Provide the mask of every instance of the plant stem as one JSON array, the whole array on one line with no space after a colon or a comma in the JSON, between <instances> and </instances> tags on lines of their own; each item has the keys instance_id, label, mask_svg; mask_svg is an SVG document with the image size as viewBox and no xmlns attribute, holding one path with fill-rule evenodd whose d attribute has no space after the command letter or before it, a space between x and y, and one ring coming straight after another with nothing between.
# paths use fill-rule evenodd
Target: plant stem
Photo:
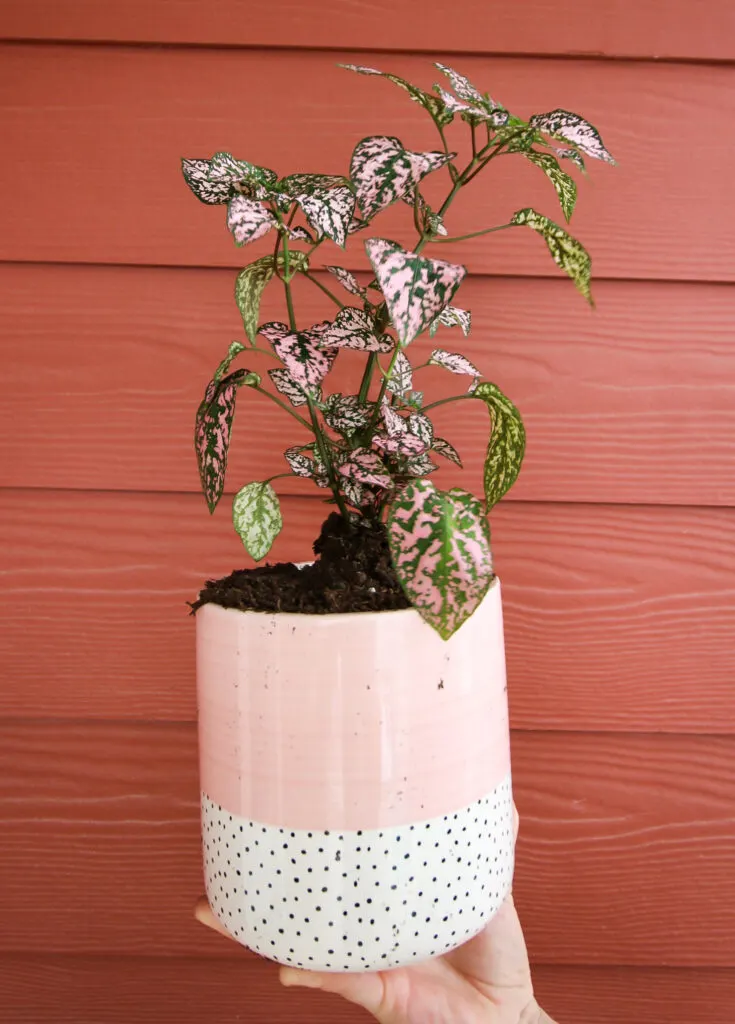
<instances>
[{"instance_id":1,"label":"plant stem","mask_svg":"<svg viewBox=\"0 0 735 1024\"><path fill-rule=\"evenodd\" d=\"M464 395L453 396L435 401L423 407L421 411L424 413L432 409L440 406L446 404L467 399L472 398L473 394L462 394Z\"/></svg>"},{"instance_id":2,"label":"plant stem","mask_svg":"<svg viewBox=\"0 0 735 1024\"><path fill-rule=\"evenodd\" d=\"M290 473L279 473L281 474L276 474L266 479L263 483L270 484L274 480L287 477L291 478L296 474Z\"/></svg>"},{"instance_id":3,"label":"plant stem","mask_svg":"<svg viewBox=\"0 0 735 1024\"><path fill-rule=\"evenodd\" d=\"M316 408L312 397L307 394L307 402L312 425L306 424L313 432L316 445L328 476L330 486L342 516L347 520L349 514L340 491L328 444L318 419ZM283 239L284 253L284 276L283 280L289 319L290 328L295 332L297 329L289 271L289 252L288 239L285 235ZM302 418L298 414L294 414L301 422Z\"/></svg>"},{"instance_id":4,"label":"plant stem","mask_svg":"<svg viewBox=\"0 0 735 1024\"><path fill-rule=\"evenodd\" d=\"M308 396L308 403L316 445L328 476L331 488L341 514L345 520L349 520L349 514L338 485L333 463L322 431L317 418L316 411L312 398Z\"/></svg>"},{"instance_id":5,"label":"plant stem","mask_svg":"<svg viewBox=\"0 0 735 1024\"><path fill-rule=\"evenodd\" d=\"M345 304L340 301L332 292L317 279L311 275L307 270L301 274L329 297L340 309L345 308Z\"/></svg>"},{"instance_id":6,"label":"plant stem","mask_svg":"<svg viewBox=\"0 0 735 1024\"><path fill-rule=\"evenodd\" d=\"M459 236L449 238L445 237L433 239L433 243L443 244L461 241L518 226L512 222L504 224Z\"/></svg>"},{"instance_id":7,"label":"plant stem","mask_svg":"<svg viewBox=\"0 0 735 1024\"><path fill-rule=\"evenodd\" d=\"M358 397L360 404L366 404L374 370L377 363L377 352L370 352L368 358L362 380L360 386Z\"/></svg>"},{"instance_id":8,"label":"plant stem","mask_svg":"<svg viewBox=\"0 0 735 1024\"><path fill-rule=\"evenodd\" d=\"M298 421L304 427L311 432L312 428L310 423L302 417L276 395L266 390L259 385L257 386L252 386L252 389L265 396L278 405Z\"/></svg>"}]
</instances>

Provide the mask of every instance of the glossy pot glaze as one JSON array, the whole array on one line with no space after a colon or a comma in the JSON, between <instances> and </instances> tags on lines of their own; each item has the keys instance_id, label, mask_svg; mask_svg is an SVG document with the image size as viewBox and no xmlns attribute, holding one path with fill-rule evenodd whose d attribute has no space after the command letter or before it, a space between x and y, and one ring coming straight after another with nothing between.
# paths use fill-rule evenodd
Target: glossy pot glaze
<instances>
[{"instance_id":1,"label":"glossy pot glaze","mask_svg":"<svg viewBox=\"0 0 735 1024\"><path fill-rule=\"evenodd\" d=\"M500 586L496 580L479 609L446 643L412 610L325 616L241 612L207 604L196 615L202 824L207 895L216 916L239 942L278 962L322 970L375 970L415 962L446 952L481 930L509 891L514 863L508 721Z\"/></svg>"}]
</instances>

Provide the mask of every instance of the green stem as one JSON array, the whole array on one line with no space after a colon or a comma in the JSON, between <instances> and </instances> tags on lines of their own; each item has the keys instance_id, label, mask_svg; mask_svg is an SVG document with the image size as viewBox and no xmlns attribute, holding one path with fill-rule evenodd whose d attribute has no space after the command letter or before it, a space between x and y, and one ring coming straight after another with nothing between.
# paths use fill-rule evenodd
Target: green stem
<instances>
[{"instance_id":1,"label":"green stem","mask_svg":"<svg viewBox=\"0 0 735 1024\"><path fill-rule=\"evenodd\" d=\"M470 394L462 394L464 395L454 396L438 400L423 407L421 411L425 413L432 409L440 406L446 404L471 398L474 397Z\"/></svg>"},{"instance_id":2,"label":"green stem","mask_svg":"<svg viewBox=\"0 0 735 1024\"><path fill-rule=\"evenodd\" d=\"M341 514L345 520L349 521L349 514L338 485L333 463L322 430L318 421L315 407L312 398L308 396L308 404L316 445L328 476L331 488Z\"/></svg>"},{"instance_id":3,"label":"green stem","mask_svg":"<svg viewBox=\"0 0 735 1024\"><path fill-rule=\"evenodd\" d=\"M276 474L266 479L263 483L268 484L277 479L289 477L290 478L295 475L292 473L279 473L281 474Z\"/></svg>"},{"instance_id":4,"label":"green stem","mask_svg":"<svg viewBox=\"0 0 735 1024\"><path fill-rule=\"evenodd\" d=\"M359 404L366 405L370 386L375 367L377 363L377 352L371 352L368 357L362 380L360 386L358 397Z\"/></svg>"},{"instance_id":5,"label":"green stem","mask_svg":"<svg viewBox=\"0 0 735 1024\"><path fill-rule=\"evenodd\" d=\"M257 386L252 386L254 390L270 399L288 413L310 432L312 429L311 424L297 413L297 412L284 402L276 395L266 390L259 385Z\"/></svg>"},{"instance_id":6,"label":"green stem","mask_svg":"<svg viewBox=\"0 0 735 1024\"><path fill-rule=\"evenodd\" d=\"M345 308L345 304L340 301L332 292L317 279L311 275L307 270L302 275L329 297L340 309Z\"/></svg>"},{"instance_id":7,"label":"green stem","mask_svg":"<svg viewBox=\"0 0 735 1024\"><path fill-rule=\"evenodd\" d=\"M460 236L436 238L432 242L439 244L443 244L462 241L518 226L514 223L508 223L497 226L470 233Z\"/></svg>"}]
</instances>

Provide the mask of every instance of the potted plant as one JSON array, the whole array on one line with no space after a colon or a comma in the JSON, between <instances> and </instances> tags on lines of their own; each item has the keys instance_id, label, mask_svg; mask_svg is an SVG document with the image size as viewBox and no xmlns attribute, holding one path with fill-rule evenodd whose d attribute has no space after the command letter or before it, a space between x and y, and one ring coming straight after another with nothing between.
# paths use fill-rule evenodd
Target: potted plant
<instances>
[{"instance_id":1,"label":"potted plant","mask_svg":"<svg viewBox=\"0 0 735 1024\"><path fill-rule=\"evenodd\" d=\"M195 602L203 836L207 895L218 919L238 941L281 963L322 970L368 970L397 966L446 952L480 930L508 893L513 867L512 803L500 585L493 573L487 513L514 483L526 445L521 417L510 399L460 352L421 346L420 336L446 329L467 336L472 316L453 302L467 270L425 251L452 242L445 220L455 196L493 161L512 154L541 168L554 186L567 222L574 208L577 184L561 163L583 169L586 156L613 163L596 129L577 115L558 109L522 120L445 65L436 65L449 82L429 93L394 75L350 64L348 70L389 79L425 110L437 128L441 149L414 153L393 136L363 138L352 154L349 174L277 173L226 153L183 161L184 179L201 202L226 206L227 225L240 247L271 232L273 252L250 263L238 275L235 292L248 341L233 342L208 385L196 415L195 443L203 492L212 513L222 497L236 398L245 390L277 403L299 430L285 450L287 472L244 485L233 500L233 523L252 559L263 561L283 524L274 481L286 474L309 478L334 505L314 546L315 562L244 569L206 585ZM428 478L441 458L462 466L451 440L436 436L430 413L445 402L485 404L491 420L482 499L458 487L442 492ZM474 235L525 226L541 234L554 260L590 302L590 258L581 244L549 218L527 207L499 226L478 228ZM312 276L319 248L329 240L341 247L362 232L374 277L361 282L346 268L329 264L332 284ZM301 274L333 300L334 316L315 325L298 321L291 284ZM418 233L412 251L376 233L372 221L389 205L403 201ZM420 388L420 370L432 364L464 379L459 394L431 402ZM269 284L284 289L285 321L261 323L260 300ZM338 358L355 366L352 392L329 392L329 373ZM435 210L422 194L423 179L441 172L448 176L448 195ZM468 158L461 162L446 138L453 120L467 136ZM234 361L255 351L273 358L267 377Z\"/></svg>"}]
</instances>

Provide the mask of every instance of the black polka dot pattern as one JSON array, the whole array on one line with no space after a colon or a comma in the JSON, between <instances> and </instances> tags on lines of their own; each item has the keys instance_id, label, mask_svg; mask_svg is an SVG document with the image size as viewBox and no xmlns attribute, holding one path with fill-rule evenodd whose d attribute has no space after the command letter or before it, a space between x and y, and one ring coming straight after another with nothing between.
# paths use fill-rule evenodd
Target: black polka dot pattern
<instances>
[{"instance_id":1,"label":"black polka dot pattern","mask_svg":"<svg viewBox=\"0 0 735 1024\"><path fill-rule=\"evenodd\" d=\"M510 776L493 793L460 810L430 820L379 830L353 831L306 831L266 825L233 815L202 794L202 822L206 891L216 916L237 940L274 961L306 968L338 972L383 969L413 963L447 952L477 933L494 914L509 891L513 869L513 818Z\"/></svg>"}]
</instances>

